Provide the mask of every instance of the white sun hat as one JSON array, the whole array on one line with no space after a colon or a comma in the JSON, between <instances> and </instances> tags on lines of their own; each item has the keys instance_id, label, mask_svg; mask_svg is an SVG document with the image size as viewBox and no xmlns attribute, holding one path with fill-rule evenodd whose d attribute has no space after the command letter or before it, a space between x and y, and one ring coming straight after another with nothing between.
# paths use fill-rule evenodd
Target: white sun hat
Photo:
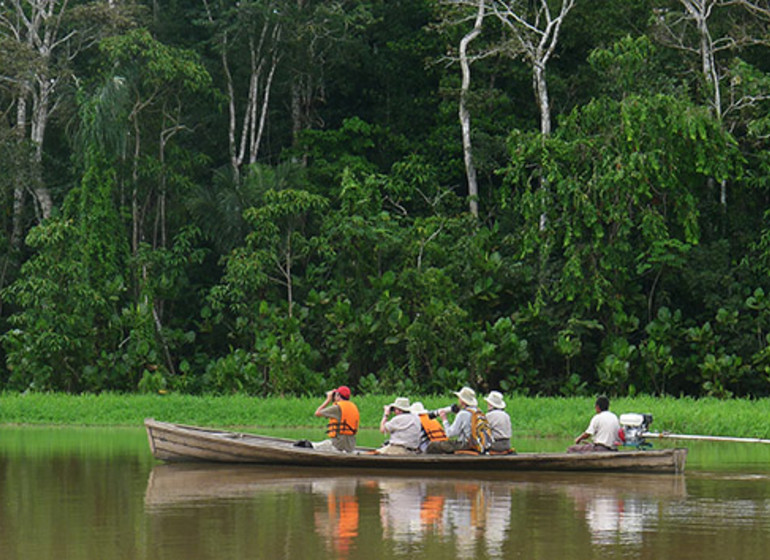
<instances>
[{"instance_id":1,"label":"white sun hat","mask_svg":"<svg viewBox=\"0 0 770 560\"><path fill-rule=\"evenodd\" d=\"M454 393L462 402L469 406L477 406L477 400L476 395L474 390L469 387L465 386L458 392Z\"/></svg>"},{"instance_id":2,"label":"white sun hat","mask_svg":"<svg viewBox=\"0 0 770 560\"><path fill-rule=\"evenodd\" d=\"M405 412L410 412L410 406L409 399L405 397L397 397L394 402L389 405L391 408L395 408Z\"/></svg>"},{"instance_id":3,"label":"white sun hat","mask_svg":"<svg viewBox=\"0 0 770 560\"><path fill-rule=\"evenodd\" d=\"M491 391L485 399L486 401L491 407L499 409L504 409L506 406L506 404L501 393L497 391Z\"/></svg>"},{"instance_id":4,"label":"white sun hat","mask_svg":"<svg viewBox=\"0 0 770 560\"><path fill-rule=\"evenodd\" d=\"M429 412L426 408L425 410L423 403L419 401L413 403L410 408L410 413L418 415L426 414Z\"/></svg>"}]
</instances>

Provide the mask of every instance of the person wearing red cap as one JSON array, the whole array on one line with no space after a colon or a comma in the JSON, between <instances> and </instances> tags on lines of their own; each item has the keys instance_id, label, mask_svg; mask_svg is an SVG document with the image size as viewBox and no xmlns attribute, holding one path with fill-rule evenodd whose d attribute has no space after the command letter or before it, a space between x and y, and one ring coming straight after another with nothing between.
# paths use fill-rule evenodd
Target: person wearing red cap
<instances>
[{"instance_id":1,"label":"person wearing red cap","mask_svg":"<svg viewBox=\"0 0 770 560\"><path fill-rule=\"evenodd\" d=\"M325 400L320 404L315 412L315 416L329 418L327 430L328 439L320 442L312 442L311 444L314 449L322 450L352 452L356 449L356 436L359 426L359 412L355 404L350 401L351 392L349 387L343 385L335 389L327 391Z\"/></svg>"}]
</instances>

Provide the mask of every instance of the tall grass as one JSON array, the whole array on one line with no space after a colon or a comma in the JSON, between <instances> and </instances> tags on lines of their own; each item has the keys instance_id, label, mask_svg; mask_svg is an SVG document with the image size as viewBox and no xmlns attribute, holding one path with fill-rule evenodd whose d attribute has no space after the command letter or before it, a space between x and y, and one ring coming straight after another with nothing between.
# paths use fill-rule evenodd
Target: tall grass
<instances>
[{"instance_id":1,"label":"tall grass","mask_svg":"<svg viewBox=\"0 0 770 560\"><path fill-rule=\"evenodd\" d=\"M173 394L161 395L128 395L107 393L98 395L70 395L54 393L2 393L0 397L0 424L68 425L83 426L140 426L145 417L172 422L221 427L238 427L251 429L285 427L324 427L325 420L314 417L313 413L322 398L293 397L251 398L242 394L223 397ZM618 414L629 412L651 413L653 417L652 431L696 434L770 438L770 399L752 400L726 400L639 396L631 398L620 398L612 402L611 409ZM506 400L517 436L564 437L577 435L586 427L593 413L593 399L584 397L565 398L508 396ZM364 395L353 398L360 410L362 427L374 428L378 427L383 405L393 402L394 396ZM455 397L451 396L425 396L420 399L429 410L453 403Z\"/></svg>"}]
</instances>

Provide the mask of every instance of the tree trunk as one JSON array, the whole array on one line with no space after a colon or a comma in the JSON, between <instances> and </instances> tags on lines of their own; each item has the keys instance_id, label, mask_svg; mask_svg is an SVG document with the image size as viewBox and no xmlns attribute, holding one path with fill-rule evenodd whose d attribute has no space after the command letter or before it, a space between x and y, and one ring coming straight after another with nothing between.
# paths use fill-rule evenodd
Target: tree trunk
<instances>
[{"instance_id":1,"label":"tree trunk","mask_svg":"<svg viewBox=\"0 0 770 560\"><path fill-rule=\"evenodd\" d=\"M14 251L20 248L23 236L23 218L25 191L24 180L21 171L21 166L17 166L14 182L13 222L10 243L11 247ZM19 95L17 102L17 113L16 128L18 152L19 156L27 151L24 148L24 141L26 137L26 114L27 106L26 91L22 91Z\"/></svg>"},{"instance_id":2,"label":"tree trunk","mask_svg":"<svg viewBox=\"0 0 770 560\"><path fill-rule=\"evenodd\" d=\"M242 123L238 134L238 109L236 99L234 81L229 66L228 52L229 46L227 32L222 35L222 63L226 81L229 115L228 133L229 153L234 182L238 183L244 163L252 164L256 162L264 132L273 80L279 62L277 42L280 38L281 28L279 23L271 24L269 20L264 22L258 41L252 36L247 40L250 57L250 73L246 103L243 109ZM268 50L270 58L269 70L266 70L267 55L265 52L269 37L270 43Z\"/></svg>"},{"instance_id":3,"label":"tree trunk","mask_svg":"<svg viewBox=\"0 0 770 560\"><path fill-rule=\"evenodd\" d=\"M140 224L139 193L139 166L141 150L141 146L140 129L138 121L138 110L135 106L132 116L134 131L134 147L132 171L132 186L131 197L132 219L132 236L131 247L133 256L137 255L141 229Z\"/></svg>"},{"instance_id":4,"label":"tree trunk","mask_svg":"<svg viewBox=\"0 0 770 560\"><path fill-rule=\"evenodd\" d=\"M703 77L706 87L710 89L711 103L714 116L720 121L722 120L722 107L721 92L715 56L715 50L708 24L708 19L714 5L713 1L703 1L681 0L685 9L694 21L698 32L699 40L699 47ZM726 180L721 180L720 185L720 203L724 209L727 203Z\"/></svg>"},{"instance_id":5,"label":"tree trunk","mask_svg":"<svg viewBox=\"0 0 770 560\"><path fill-rule=\"evenodd\" d=\"M533 66L533 86L541 118L541 133L544 139L551 135L551 120L550 103L546 78L546 72L544 64L536 62Z\"/></svg>"},{"instance_id":6,"label":"tree trunk","mask_svg":"<svg viewBox=\"0 0 770 560\"><path fill-rule=\"evenodd\" d=\"M294 79L291 88L292 137L295 146L297 146L301 132L310 128L311 124L312 87L312 78L303 74L297 74ZM303 166L307 166L307 154L303 153L301 161Z\"/></svg>"},{"instance_id":7,"label":"tree trunk","mask_svg":"<svg viewBox=\"0 0 770 560\"><path fill-rule=\"evenodd\" d=\"M257 111L256 97L254 103L255 112L252 123L252 127L250 153L250 164L255 163L258 155L265 126L274 76L279 62L279 58L276 54L277 50L275 46L279 40L281 31L280 25L276 24L273 33L273 48L271 48L271 60L270 69L264 83L263 88L261 105ZM260 114L257 119L257 112Z\"/></svg>"},{"instance_id":8,"label":"tree trunk","mask_svg":"<svg viewBox=\"0 0 770 560\"><path fill-rule=\"evenodd\" d=\"M43 161L43 144L49 117L50 96L52 92L54 81L49 79L45 73L36 78L39 84L37 95L33 95L33 107L30 131L30 137L34 148L32 166L33 179L32 184L33 192L38 206L40 219L45 220L51 216L53 205L49 189L44 184L42 169Z\"/></svg>"},{"instance_id":9,"label":"tree trunk","mask_svg":"<svg viewBox=\"0 0 770 560\"><path fill-rule=\"evenodd\" d=\"M292 270L292 231L290 227L286 237L286 251L284 257L284 274L287 290L288 317L292 319L293 313L293 293Z\"/></svg>"},{"instance_id":10,"label":"tree trunk","mask_svg":"<svg viewBox=\"0 0 770 560\"><path fill-rule=\"evenodd\" d=\"M467 99L470 88L471 79L470 64L467 54L468 45L481 33L484 16L484 6L485 0L479 0L477 14L473 29L462 38L459 49L460 62L462 73L462 81L459 105L459 118L461 123L463 151L468 186L469 208L471 213L478 218L478 189L477 176L472 154L471 123L470 113L467 106Z\"/></svg>"},{"instance_id":11,"label":"tree trunk","mask_svg":"<svg viewBox=\"0 0 770 560\"><path fill-rule=\"evenodd\" d=\"M222 49L221 60L225 78L227 91L229 119L228 124L228 151L230 159L231 170L233 175L233 181L236 185L239 181L240 167L237 156L236 128L237 118L235 103L235 97L233 77L230 71L228 57L228 38L227 33L223 33L221 48Z\"/></svg>"}]
</instances>

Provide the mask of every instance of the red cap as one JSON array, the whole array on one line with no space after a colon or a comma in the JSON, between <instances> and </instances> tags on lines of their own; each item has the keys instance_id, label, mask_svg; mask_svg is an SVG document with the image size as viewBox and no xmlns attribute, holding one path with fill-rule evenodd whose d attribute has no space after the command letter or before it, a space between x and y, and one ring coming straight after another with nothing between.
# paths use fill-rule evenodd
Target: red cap
<instances>
[{"instance_id":1,"label":"red cap","mask_svg":"<svg viewBox=\"0 0 770 560\"><path fill-rule=\"evenodd\" d=\"M346 399L346 400L350 398L351 392L348 386L341 386L336 389L336 391L342 398Z\"/></svg>"}]
</instances>

